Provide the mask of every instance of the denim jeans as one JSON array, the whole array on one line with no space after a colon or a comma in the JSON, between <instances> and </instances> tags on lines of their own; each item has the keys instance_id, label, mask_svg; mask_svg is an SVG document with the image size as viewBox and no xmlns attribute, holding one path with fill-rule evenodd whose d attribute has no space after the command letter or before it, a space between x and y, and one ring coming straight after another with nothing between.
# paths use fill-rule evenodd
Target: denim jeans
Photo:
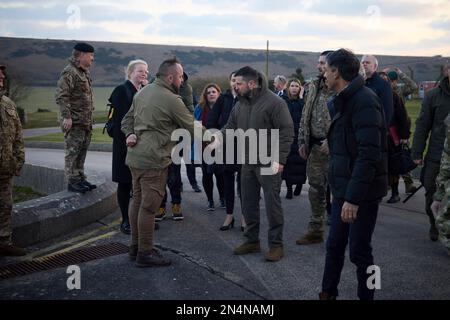
<instances>
[{"instance_id":1,"label":"denim jeans","mask_svg":"<svg viewBox=\"0 0 450 320\"><path fill-rule=\"evenodd\" d=\"M338 296L338 286L345 258L345 251L348 242L349 244L350 261L355 264L357 268L358 292L358 298L362 300L373 300L374 296L374 290L369 289L367 285L367 280L371 274L366 273L368 267L374 265L372 253L371 241L376 222L379 204L379 202L364 203L359 207L356 220L350 224L343 222L341 218L341 210L345 200L339 199L334 199L332 205L332 210L331 224L326 245L326 259L322 285L322 291L334 296Z\"/></svg>"}]
</instances>

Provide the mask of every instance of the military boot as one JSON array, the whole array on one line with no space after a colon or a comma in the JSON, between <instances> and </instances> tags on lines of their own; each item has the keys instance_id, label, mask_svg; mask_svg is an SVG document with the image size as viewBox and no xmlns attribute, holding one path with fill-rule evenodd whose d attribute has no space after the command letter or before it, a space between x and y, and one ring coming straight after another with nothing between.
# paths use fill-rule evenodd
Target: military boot
<instances>
[{"instance_id":1,"label":"military boot","mask_svg":"<svg viewBox=\"0 0 450 320\"><path fill-rule=\"evenodd\" d=\"M0 256L23 256L27 254L27 252L22 248L12 245L0 245Z\"/></svg>"},{"instance_id":2,"label":"military boot","mask_svg":"<svg viewBox=\"0 0 450 320\"><path fill-rule=\"evenodd\" d=\"M88 190L93 190L97 188L98 187L94 184L92 184L86 180L84 180L83 179L82 184L88 188L90 189Z\"/></svg>"},{"instance_id":3,"label":"military boot","mask_svg":"<svg viewBox=\"0 0 450 320\"><path fill-rule=\"evenodd\" d=\"M336 300L336 296L333 296L325 292L321 292L320 294L319 292L319 300Z\"/></svg>"},{"instance_id":4,"label":"military boot","mask_svg":"<svg viewBox=\"0 0 450 320\"><path fill-rule=\"evenodd\" d=\"M90 190L86 185L84 185L82 181L78 181L80 182L68 183L68 191L81 193L83 194L86 192Z\"/></svg>"},{"instance_id":5,"label":"military boot","mask_svg":"<svg viewBox=\"0 0 450 320\"><path fill-rule=\"evenodd\" d=\"M169 266L172 262L168 259L163 257L161 253L157 250L153 249L149 251L139 251L137 252L136 261L136 266L141 267L160 267Z\"/></svg>"},{"instance_id":6,"label":"military boot","mask_svg":"<svg viewBox=\"0 0 450 320\"><path fill-rule=\"evenodd\" d=\"M261 251L260 247L260 243L259 241L257 242L247 242L239 246L234 249L234 254L237 255L243 255L251 253L257 253Z\"/></svg>"},{"instance_id":7,"label":"military boot","mask_svg":"<svg viewBox=\"0 0 450 320\"><path fill-rule=\"evenodd\" d=\"M138 245L131 245L129 248L129 258L131 261L135 261L137 256L138 250Z\"/></svg>"},{"instance_id":8,"label":"military boot","mask_svg":"<svg viewBox=\"0 0 450 320\"><path fill-rule=\"evenodd\" d=\"M278 247L273 247L266 253L265 258L268 261L272 262L276 262L280 260L284 255L284 251L282 246L276 246Z\"/></svg>"},{"instance_id":9,"label":"military boot","mask_svg":"<svg viewBox=\"0 0 450 320\"><path fill-rule=\"evenodd\" d=\"M323 232L314 232L310 231L301 238L296 241L296 244L299 245L306 245L320 243L324 241L323 234Z\"/></svg>"}]
</instances>

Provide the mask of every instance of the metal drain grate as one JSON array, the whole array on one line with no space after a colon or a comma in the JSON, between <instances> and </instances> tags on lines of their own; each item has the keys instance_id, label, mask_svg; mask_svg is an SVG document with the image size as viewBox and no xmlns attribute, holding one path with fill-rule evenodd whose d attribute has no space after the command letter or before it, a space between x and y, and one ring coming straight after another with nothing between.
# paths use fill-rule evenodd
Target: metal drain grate
<instances>
[{"instance_id":1,"label":"metal drain grate","mask_svg":"<svg viewBox=\"0 0 450 320\"><path fill-rule=\"evenodd\" d=\"M66 267L70 265L74 265L94 260L108 257L128 253L129 251L129 247L121 243L111 243L104 245L82 248L70 252L62 253L43 258L39 258L31 261L26 261L0 267L0 280L21 276L62 267Z\"/></svg>"}]
</instances>

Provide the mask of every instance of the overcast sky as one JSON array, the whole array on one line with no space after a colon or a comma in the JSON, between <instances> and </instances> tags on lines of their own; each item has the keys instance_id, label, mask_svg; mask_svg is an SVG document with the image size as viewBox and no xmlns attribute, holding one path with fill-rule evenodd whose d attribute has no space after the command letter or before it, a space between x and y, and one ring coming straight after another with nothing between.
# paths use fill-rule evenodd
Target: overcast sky
<instances>
[{"instance_id":1,"label":"overcast sky","mask_svg":"<svg viewBox=\"0 0 450 320\"><path fill-rule=\"evenodd\" d=\"M0 0L0 36L16 37L129 42L155 44L191 45L221 47L263 49L269 39L271 49L302 51L319 51L344 47L352 49L357 53L367 53L401 55L450 56L450 0L372 0L368 1L336 0L289 0L277 1L255 0L171 0L118 1L114 0L78 1L16 1Z\"/></svg>"}]
</instances>

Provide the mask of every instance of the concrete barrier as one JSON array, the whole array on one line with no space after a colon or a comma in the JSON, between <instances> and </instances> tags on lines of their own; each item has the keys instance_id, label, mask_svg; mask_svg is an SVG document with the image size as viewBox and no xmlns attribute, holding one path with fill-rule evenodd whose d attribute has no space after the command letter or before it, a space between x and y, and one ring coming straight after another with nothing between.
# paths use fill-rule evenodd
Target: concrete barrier
<instances>
[{"instance_id":1,"label":"concrete barrier","mask_svg":"<svg viewBox=\"0 0 450 320\"><path fill-rule=\"evenodd\" d=\"M20 246L26 246L66 234L100 219L115 211L117 207L116 196L116 183L106 181L102 178L90 175L90 180L97 185L97 189L81 194L67 191L63 170L42 167L26 164L23 169L22 176L14 179L14 185L29 186L37 191L50 194L44 197L16 204L13 206L12 223L12 235L14 243Z\"/></svg>"}]
</instances>

